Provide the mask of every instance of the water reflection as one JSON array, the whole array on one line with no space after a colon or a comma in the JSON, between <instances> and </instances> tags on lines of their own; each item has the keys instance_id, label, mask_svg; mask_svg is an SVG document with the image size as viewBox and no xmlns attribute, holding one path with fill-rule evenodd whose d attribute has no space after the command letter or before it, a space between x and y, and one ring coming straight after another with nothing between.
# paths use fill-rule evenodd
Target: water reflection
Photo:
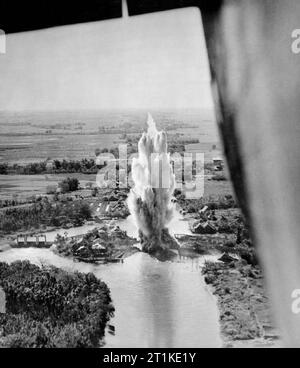
<instances>
[{"instance_id":1,"label":"water reflection","mask_svg":"<svg viewBox=\"0 0 300 368\"><path fill-rule=\"evenodd\" d=\"M139 274L141 285L142 302L141 309L142 307L146 316L143 322L143 330L148 332L145 336L145 346L149 347L153 347L157 346L162 347L174 347L174 336L176 331L175 322L176 324L174 312L176 303L174 286L172 280L174 279L173 270L168 267L161 267L161 263L155 262L147 257L142 256L140 260Z\"/></svg>"}]
</instances>

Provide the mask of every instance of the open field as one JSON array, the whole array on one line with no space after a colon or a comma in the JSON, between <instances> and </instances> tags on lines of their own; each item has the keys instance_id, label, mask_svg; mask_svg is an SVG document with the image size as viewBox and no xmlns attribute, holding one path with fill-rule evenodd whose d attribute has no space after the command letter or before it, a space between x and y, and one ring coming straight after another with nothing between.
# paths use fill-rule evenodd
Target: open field
<instances>
[{"instance_id":1,"label":"open field","mask_svg":"<svg viewBox=\"0 0 300 368\"><path fill-rule=\"evenodd\" d=\"M13 198L21 200L32 196L39 195L45 195L47 191L47 187L53 185L55 186L64 179L68 177L76 177L80 181L80 185L84 188L86 184L91 182L95 183L96 179L96 175L74 174L48 174L46 175L0 175L0 200L11 199Z\"/></svg>"},{"instance_id":2,"label":"open field","mask_svg":"<svg viewBox=\"0 0 300 368\"><path fill-rule=\"evenodd\" d=\"M95 149L111 148L121 143L118 134L107 134L103 135L99 134L85 134L87 135L65 134L62 134L55 135L46 135L6 136L0 135L0 162L7 162L12 164L16 163L21 164L44 161L49 158L52 159L57 159L78 160L84 158L95 158Z\"/></svg>"},{"instance_id":3,"label":"open field","mask_svg":"<svg viewBox=\"0 0 300 368\"><path fill-rule=\"evenodd\" d=\"M141 134L146 128L147 111L139 110L130 110L128 111L88 111L66 112L35 112L11 113L0 112L0 163L19 164L41 161L48 159L72 159L95 158L95 149L111 148L124 141L121 135L128 134ZM159 129L164 129L170 134L176 133L186 138L196 138L203 142L210 142L214 144L219 141L215 122L212 111L190 110L192 111L153 111L153 116Z\"/></svg>"}]
</instances>

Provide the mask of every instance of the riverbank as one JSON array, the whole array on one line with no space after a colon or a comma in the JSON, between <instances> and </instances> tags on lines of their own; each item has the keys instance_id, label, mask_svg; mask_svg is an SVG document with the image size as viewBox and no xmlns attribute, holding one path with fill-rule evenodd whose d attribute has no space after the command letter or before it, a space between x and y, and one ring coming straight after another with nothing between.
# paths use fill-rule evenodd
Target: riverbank
<instances>
[{"instance_id":1,"label":"riverbank","mask_svg":"<svg viewBox=\"0 0 300 368\"><path fill-rule=\"evenodd\" d=\"M256 250L251 240L245 219L230 196L219 193L220 197L203 198L197 201L188 201L181 195L177 196L179 202L185 213L185 218L189 221L189 225L193 235L181 236L178 240L183 248L183 254L195 253L206 257L212 255L211 261L205 263L202 269L202 273L213 294L216 296L220 315L221 336L225 347L279 347L281 343L279 333L276 329L273 321L270 303L265 287L263 274L258 262Z\"/></svg>"},{"instance_id":2,"label":"riverbank","mask_svg":"<svg viewBox=\"0 0 300 368\"><path fill-rule=\"evenodd\" d=\"M271 317L272 316L269 299L266 293L262 272L258 266L252 266L243 260L228 262L207 262L204 266L202 272L205 277L205 282L211 286L213 294L217 297L220 314L220 318L221 332L225 347L233 348L242 347L280 347L280 338Z\"/></svg>"},{"instance_id":3,"label":"riverbank","mask_svg":"<svg viewBox=\"0 0 300 368\"><path fill-rule=\"evenodd\" d=\"M177 240L181 243L180 255L184 257L204 257L206 260L202 268L202 272L205 281L211 290L212 294L216 296L220 316L219 320L220 324L223 347L232 348L244 347L249 348L261 347L271 348L280 347L281 343L279 333L274 326L270 304L266 291L262 271L258 265L249 263L249 260L253 260L253 249L248 250L240 246L235 249L222 245L222 240L226 239L219 235L207 236L186 235L181 237Z\"/></svg>"}]
</instances>

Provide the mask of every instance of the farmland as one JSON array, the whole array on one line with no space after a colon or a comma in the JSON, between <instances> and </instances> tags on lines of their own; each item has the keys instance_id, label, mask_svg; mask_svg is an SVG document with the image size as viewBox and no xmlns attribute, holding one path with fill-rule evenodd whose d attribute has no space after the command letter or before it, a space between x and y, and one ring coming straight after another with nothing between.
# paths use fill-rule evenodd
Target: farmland
<instances>
[{"instance_id":1,"label":"farmland","mask_svg":"<svg viewBox=\"0 0 300 368\"><path fill-rule=\"evenodd\" d=\"M0 163L17 163L21 164L40 161L48 159L78 159L95 157L95 149L112 148L125 140L121 137L125 134L140 135L145 130L147 112L142 110L131 110L127 111L88 111L66 112L20 112L12 113L0 112ZM219 142L212 112L197 110L189 111L154 111L153 115L157 122L158 128L166 130L169 134L176 133L187 138L198 138L202 141L215 143Z\"/></svg>"},{"instance_id":2,"label":"farmland","mask_svg":"<svg viewBox=\"0 0 300 368\"><path fill-rule=\"evenodd\" d=\"M0 112L0 164L16 165L27 165L31 163L44 162L48 160L70 160L95 159L95 151L99 150L117 148L119 143L125 143L129 140L137 141L137 139L146 128L146 111L140 110L129 110L127 111L90 111L56 112ZM159 129L166 129L169 138L190 141L198 140L204 143L203 148L207 157L219 154L220 150L219 141L213 114L209 111L194 110L174 111L153 111L153 115L157 123ZM16 198L21 201L28 197L45 194L49 185L55 185L68 176L76 175L83 189L87 183L95 183L96 175L87 175L79 173L70 175L49 173L41 175L17 175L13 172L6 175L0 175L0 200ZM220 186L219 190L227 189L228 183L207 183L206 188L209 194L215 191L216 185ZM187 144L187 152L194 152L195 146ZM213 146L217 147L216 151L212 150Z\"/></svg>"},{"instance_id":3,"label":"farmland","mask_svg":"<svg viewBox=\"0 0 300 368\"><path fill-rule=\"evenodd\" d=\"M96 175L74 174L47 174L45 175L0 175L0 200L9 199L14 198L21 201L32 196L41 195L45 195L47 191L47 187L52 185L57 186L59 182L60 182L67 177L74 177L78 178L83 189L89 182L95 183Z\"/></svg>"}]
</instances>

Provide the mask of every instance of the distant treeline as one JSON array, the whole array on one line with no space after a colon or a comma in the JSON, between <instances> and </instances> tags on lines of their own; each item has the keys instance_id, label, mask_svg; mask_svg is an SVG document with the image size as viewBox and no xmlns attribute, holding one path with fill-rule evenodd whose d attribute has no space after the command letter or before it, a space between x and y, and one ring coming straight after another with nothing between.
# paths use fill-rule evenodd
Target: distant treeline
<instances>
[{"instance_id":1,"label":"distant treeline","mask_svg":"<svg viewBox=\"0 0 300 368\"><path fill-rule=\"evenodd\" d=\"M85 220L91 219L91 211L89 205L81 201L58 202L50 203L46 198L44 200L29 206L17 208L11 208L0 212L0 231L6 234L18 231L25 231L33 229L38 229L42 226L50 226L61 227L70 224L74 226L79 226L83 224Z\"/></svg>"},{"instance_id":2,"label":"distant treeline","mask_svg":"<svg viewBox=\"0 0 300 368\"><path fill-rule=\"evenodd\" d=\"M75 173L90 174L97 174L100 168L104 167L106 163L100 165L96 163L96 159L91 158L89 159L84 158L80 160L65 160L67 159L59 160L58 159L52 160L47 160L40 162L36 162L23 165L18 164L14 164L10 165L7 163L0 163L0 174L3 175L15 174L20 175L24 175L55 174ZM95 150L96 157L97 156L108 153L113 155L117 160L119 157L119 152L118 148L114 148L110 149ZM133 153L130 149L128 154Z\"/></svg>"},{"instance_id":3,"label":"distant treeline","mask_svg":"<svg viewBox=\"0 0 300 368\"><path fill-rule=\"evenodd\" d=\"M37 202L41 200L41 198L34 198L32 195L32 197L25 199L27 200L10 199L0 200L0 206L1 210L3 208L10 207L21 206L25 204L28 204Z\"/></svg>"},{"instance_id":4,"label":"distant treeline","mask_svg":"<svg viewBox=\"0 0 300 368\"><path fill-rule=\"evenodd\" d=\"M9 174L30 175L34 175L50 173L74 173L95 174L99 170L97 167L94 159L70 160L63 160L44 161L42 162L30 163L25 165L21 165L17 164L9 165L6 163L0 164L0 174L5 175Z\"/></svg>"},{"instance_id":5,"label":"distant treeline","mask_svg":"<svg viewBox=\"0 0 300 368\"><path fill-rule=\"evenodd\" d=\"M39 267L26 261L19 261L11 264L0 263L0 284L6 295L6 313L0 315L1 334L0 339L0 347L13 348L87 348L100 347L101 341L104 335L106 324L114 311L111 301L110 292L106 284L98 279L91 273L86 274L78 273L69 273L54 267Z\"/></svg>"}]
</instances>

